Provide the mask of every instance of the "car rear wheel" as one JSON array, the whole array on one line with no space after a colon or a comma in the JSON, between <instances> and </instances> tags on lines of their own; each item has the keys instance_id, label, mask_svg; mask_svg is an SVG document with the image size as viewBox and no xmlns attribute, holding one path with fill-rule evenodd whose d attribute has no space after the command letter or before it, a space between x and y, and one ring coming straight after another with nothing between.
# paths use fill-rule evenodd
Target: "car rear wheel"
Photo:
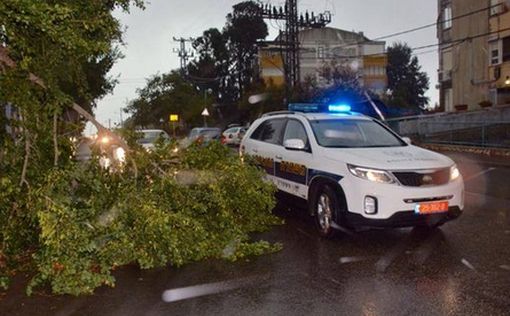
<instances>
[{"instance_id":1,"label":"car rear wheel","mask_svg":"<svg viewBox=\"0 0 510 316\"><path fill-rule=\"evenodd\" d=\"M327 238L331 238L335 236L336 231L333 227L333 223L336 222L337 216L339 212L340 206L339 200L337 195L334 189L327 185L324 185L319 191L316 196L314 203L314 220L319 233L323 237Z\"/></svg>"}]
</instances>

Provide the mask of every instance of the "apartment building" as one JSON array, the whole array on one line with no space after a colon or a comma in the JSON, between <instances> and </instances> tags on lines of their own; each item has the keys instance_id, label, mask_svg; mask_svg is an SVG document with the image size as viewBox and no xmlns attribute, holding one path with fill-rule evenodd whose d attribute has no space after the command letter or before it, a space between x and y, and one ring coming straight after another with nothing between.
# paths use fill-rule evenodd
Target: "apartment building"
<instances>
[{"instance_id":1,"label":"apartment building","mask_svg":"<svg viewBox=\"0 0 510 316\"><path fill-rule=\"evenodd\" d=\"M440 103L444 111L475 110L483 107L510 104L510 1L502 0L438 0L438 12L439 66L438 76L440 95Z\"/></svg>"},{"instance_id":2,"label":"apartment building","mask_svg":"<svg viewBox=\"0 0 510 316\"><path fill-rule=\"evenodd\" d=\"M388 83L386 71L387 63L387 58L385 54L385 41L371 41L361 32L352 32L329 27L300 30L299 34L300 46L300 75L302 81L309 77L316 77L320 83L321 79L318 70L333 60L350 67L359 74L360 83L367 89L377 93L382 93L386 91ZM262 79L267 83L271 82L276 85L284 85L284 58L277 45L270 45L260 49L259 62Z\"/></svg>"}]
</instances>

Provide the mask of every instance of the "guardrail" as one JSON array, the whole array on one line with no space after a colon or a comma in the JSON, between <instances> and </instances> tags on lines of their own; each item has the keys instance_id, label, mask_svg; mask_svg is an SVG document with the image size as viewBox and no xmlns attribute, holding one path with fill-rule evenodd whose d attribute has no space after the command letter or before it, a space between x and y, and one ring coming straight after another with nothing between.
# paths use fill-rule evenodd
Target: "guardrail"
<instances>
[{"instance_id":1,"label":"guardrail","mask_svg":"<svg viewBox=\"0 0 510 316\"><path fill-rule=\"evenodd\" d=\"M441 143L487 147L499 147L510 148L510 121L482 122L436 122L422 121L418 123L418 136L421 141Z\"/></svg>"},{"instance_id":2,"label":"guardrail","mask_svg":"<svg viewBox=\"0 0 510 316\"><path fill-rule=\"evenodd\" d=\"M388 121L388 125L401 135L413 138L420 142L427 143L437 143L463 145L485 147L510 148L510 121L493 121L489 122L479 121L441 121L419 118L407 118L405 122L413 121L414 128L410 129L406 128L402 129L402 124L397 124L402 121Z\"/></svg>"}]
</instances>

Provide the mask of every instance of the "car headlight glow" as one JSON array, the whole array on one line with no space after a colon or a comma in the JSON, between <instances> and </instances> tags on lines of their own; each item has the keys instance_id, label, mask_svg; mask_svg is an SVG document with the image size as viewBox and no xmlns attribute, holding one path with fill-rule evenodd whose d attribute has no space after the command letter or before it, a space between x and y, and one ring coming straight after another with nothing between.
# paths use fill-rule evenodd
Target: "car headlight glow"
<instances>
[{"instance_id":1,"label":"car headlight glow","mask_svg":"<svg viewBox=\"0 0 510 316\"><path fill-rule=\"evenodd\" d=\"M105 136L101 138L101 143L106 144L108 144L110 142L110 138L107 136Z\"/></svg>"},{"instance_id":2,"label":"car headlight glow","mask_svg":"<svg viewBox=\"0 0 510 316\"><path fill-rule=\"evenodd\" d=\"M455 165L450 168L450 181L453 181L459 178L460 176L461 175L459 170L456 165Z\"/></svg>"},{"instance_id":3,"label":"car headlight glow","mask_svg":"<svg viewBox=\"0 0 510 316\"><path fill-rule=\"evenodd\" d=\"M126 158L126 154L125 150L121 147L120 147L116 149L115 148L114 155L115 159L120 162L122 163L125 162Z\"/></svg>"},{"instance_id":4,"label":"car headlight glow","mask_svg":"<svg viewBox=\"0 0 510 316\"><path fill-rule=\"evenodd\" d=\"M349 170L354 176L373 182L391 184L395 183L394 179L390 173L386 171L366 168L351 165L347 165Z\"/></svg>"}]
</instances>

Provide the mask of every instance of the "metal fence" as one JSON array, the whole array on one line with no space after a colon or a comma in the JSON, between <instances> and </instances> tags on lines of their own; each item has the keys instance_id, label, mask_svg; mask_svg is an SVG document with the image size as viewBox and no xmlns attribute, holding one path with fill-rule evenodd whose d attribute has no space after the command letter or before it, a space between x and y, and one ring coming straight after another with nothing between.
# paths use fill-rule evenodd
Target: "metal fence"
<instances>
[{"instance_id":1,"label":"metal fence","mask_svg":"<svg viewBox=\"0 0 510 316\"><path fill-rule=\"evenodd\" d=\"M489 122L477 121L472 121L434 120L414 118L410 120L406 119L405 121L393 120L388 122L389 126L402 136L408 136L424 143L438 143L462 145L485 147L493 147L510 148L510 121L493 121Z\"/></svg>"}]
</instances>

